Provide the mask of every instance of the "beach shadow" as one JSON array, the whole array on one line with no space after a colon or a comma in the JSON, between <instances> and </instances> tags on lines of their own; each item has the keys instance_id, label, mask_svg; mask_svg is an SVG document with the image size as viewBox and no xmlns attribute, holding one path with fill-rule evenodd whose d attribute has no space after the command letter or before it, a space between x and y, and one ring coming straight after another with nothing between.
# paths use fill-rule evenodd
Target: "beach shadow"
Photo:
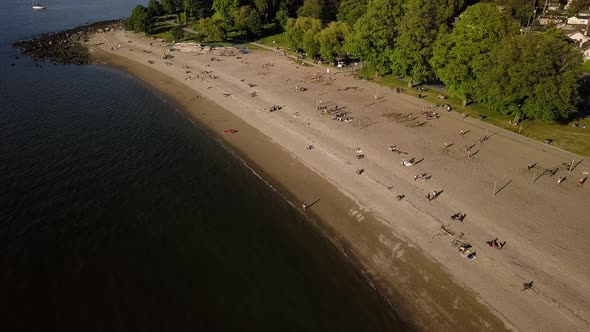
<instances>
[{"instance_id":1,"label":"beach shadow","mask_svg":"<svg viewBox=\"0 0 590 332\"><path fill-rule=\"evenodd\" d=\"M471 150L474 146L475 147L476 144L473 144L467 148L467 150Z\"/></svg>"},{"instance_id":2,"label":"beach shadow","mask_svg":"<svg viewBox=\"0 0 590 332\"><path fill-rule=\"evenodd\" d=\"M441 191L437 191L437 193L435 197L434 196L435 199L439 197L440 197L440 195L445 191L443 190L439 190Z\"/></svg>"},{"instance_id":3,"label":"beach shadow","mask_svg":"<svg viewBox=\"0 0 590 332\"><path fill-rule=\"evenodd\" d=\"M534 184L536 181L547 173L551 174L551 170L546 169L542 171L533 181Z\"/></svg>"},{"instance_id":4,"label":"beach shadow","mask_svg":"<svg viewBox=\"0 0 590 332\"><path fill-rule=\"evenodd\" d=\"M535 121L533 121L521 130L521 133L526 130L532 126L537 122Z\"/></svg>"},{"instance_id":5,"label":"beach shadow","mask_svg":"<svg viewBox=\"0 0 590 332\"><path fill-rule=\"evenodd\" d=\"M488 138L488 139L494 136L500 132L500 130L497 131L491 134Z\"/></svg>"},{"instance_id":6,"label":"beach shadow","mask_svg":"<svg viewBox=\"0 0 590 332\"><path fill-rule=\"evenodd\" d=\"M321 200L319 199L316 200L307 206L307 208L310 208L318 202Z\"/></svg>"},{"instance_id":7,"label":"beach shadow","mask_svg":"<svg viewBox=\"0 0 590 332\"><path fill-rule=\"evenodd\" d=\"M472 157L479 153L481 151L479 150L476 151L470 154L470 157Z\"/></svg>"},{"instance_id":8,"label":"beach shadow","mask_svg":"<svg viewBox=\"0 0 590 332\"><path fill-rule=\"evenodd\" d=\"M451 144L448 144L443 148L446 149L454 145L454 143L449 143Z\"/></svg>"},{"instance_id":9,"label":"beach shadow","mask_svg":"<svg viewBox=\"0 0 590 332\"><path fill-rule=\"evenodd\" d=\"M425 159L423 158L417 161L414 161L414 165L416 165L420 163Z\"/></svg>"},{"instance_id":10,"label":"beach shadow","mask_svg":"<svg viewBox=\"0 0 590 332\"><path fill-rule=\"evenodd\" d=\"M495 196L496 195L508 186L513 180L511 178L509 181L495 192Z\"/></svg>"},{"instance_id":11,"label":"beach shadow","mask_svg":"<svg viewBox=\"0 0 590 332\"><path fill-rule=\"evenodd\" d=\"M469 130L467 130L463 132L462 136L464 136L471 131Z\"/></svg>"},{"instance_id":12,"label":"beach shadow","mask_svg":"<svg viewBox=\"0 0 590 332\"><path fill-rule=\"evenodd\" d=\"M420 127L426 124L428 122L422 122L418 124L414 127Z\"/></svg>"},{"instance_id":13,"label":"beach shadow","mask_svg":"<svg viewBox=\"0 0 590 332\"><path fill-rule=\"evenodd\" d=\"M571 170L573 171L578 165L582 163L584 159L582 159L574 165Z\"/></svg>"}]
</instances>

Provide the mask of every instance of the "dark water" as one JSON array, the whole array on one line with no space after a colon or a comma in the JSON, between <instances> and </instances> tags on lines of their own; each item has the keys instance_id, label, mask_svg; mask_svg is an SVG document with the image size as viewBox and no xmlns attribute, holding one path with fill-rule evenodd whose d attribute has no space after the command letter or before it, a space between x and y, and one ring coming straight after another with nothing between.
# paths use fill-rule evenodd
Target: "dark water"
<instances>
[{"instance_id":1,"label":"dark water","mask_svg":"<svg viewBox=\"0 0 590 332\"><path fill-rule=\"evenodd\" d=\"M0 329L6 331L309 331L396 331L401 329L393 313L329 244L314 233L298 213L278 197L234 157L139 82L115 70L92 66L38 65L26 58L14 59L19 54L9 46L12 41L91 22L125 16L137 2L129 0L49 0L46 12L32 12L29 1L1 0L0 7Z\"/></svg>"}]
</instances>

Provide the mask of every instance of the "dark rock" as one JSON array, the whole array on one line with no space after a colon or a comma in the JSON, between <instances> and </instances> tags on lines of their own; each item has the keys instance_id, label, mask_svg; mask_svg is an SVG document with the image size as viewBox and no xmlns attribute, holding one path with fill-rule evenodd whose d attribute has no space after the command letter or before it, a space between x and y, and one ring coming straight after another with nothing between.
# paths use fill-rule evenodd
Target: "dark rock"
<instances>
[{"instance_id":1,"label":"dark rock","mask_svg":"<svg viewBox=\"0 0 590 332\"><path fill-rule=\"evenodd\" d=\"M90 60L89 55L80 48L80 52L76 51L80 45L80 41L88 41L90 36L97 30L101 29L104 30L108 28L113 30L122 28L122 20L109 21L99 22L69 30L55 33L44 34L30 40L21 40L14 43L13 46L20 49L21 53L32 57L34 61L40 60L54 63L69 64L87 64Z\"/></svg>"}]
</instances>

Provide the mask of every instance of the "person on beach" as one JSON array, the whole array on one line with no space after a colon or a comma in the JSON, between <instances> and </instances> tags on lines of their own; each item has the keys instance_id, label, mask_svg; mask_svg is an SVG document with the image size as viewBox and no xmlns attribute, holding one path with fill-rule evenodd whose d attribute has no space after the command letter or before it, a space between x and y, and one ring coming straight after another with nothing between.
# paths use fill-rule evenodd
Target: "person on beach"
<instances>
[{"instance_id":1,"label":"person on beach","mask_svg":"<svg viewBox=\"0 0 590 332\"><path fill-rule=\"evenodd\" d=\"M466 133L465 132L462 128L460 131L460 135L462 136Z\"/></svg>"},{"instance_id":2,"label":"person on beach","mask_svg":"<svg viewBox=\"0 0 590 332\"><path fill-rule=\"evenodd\" d=\"M531 170L535 165L533 163L529 163L527 167L528 170Z\"/></svg>"},{"instance_id":3,"label":"person on beach","mask_svg":"<svg viewBox=\"0 0 590 332\"><path fill-rule=\"evenodd\" d=\"M307 207L307 205L305 201L304 203L303 201L302 206L303 211L306 211Z\"/></svg>"},{"instance_id":4,"label":"person on beach","mask_svg":"<svg viewBox=\"0 0 590 332\"><path fill-rule=\"evenodd\" d=\"M579 179L578 183L578 187L581 187L579 188L583 187L583 185L585 181L585 180L586 179L582 178L580 179Z\"/></svg>"},{"instance_id":5,"label":"person on beach","mask_svg":"<svg viewBox=\"0 0 590 332\"><path fill-rule=\"evenodd\" d=\"M529 281L531 282L525 283L523 284L524 288L523 287L523 291L525 291L532 288L533 284L533 281Z\"/></svg>"},{"instance_id":6,"label":"person on beach","mask_svg":"<svg viewBox=\"0 0 590 332\"><path fill-rule=\"evenodd\" d=\"M559 177L557 181L557 183L558 185L562 183L565 179L565 177Z\"/></svg>"}]
</instances>

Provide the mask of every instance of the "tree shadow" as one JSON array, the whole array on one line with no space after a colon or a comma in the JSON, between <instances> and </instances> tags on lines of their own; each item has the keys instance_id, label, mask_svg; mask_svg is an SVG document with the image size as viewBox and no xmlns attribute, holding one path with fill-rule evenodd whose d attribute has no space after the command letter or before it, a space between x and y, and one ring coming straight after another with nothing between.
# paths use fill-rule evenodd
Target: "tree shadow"
<instances>
[{"instance_id":1,"label":"tree shadow","mask_svg":"<svg viewBox=\"0 0 590 332\"><path fill-rule=\"evenodd\" d=\"M510 180L495 192L495 196L496 195L508 186L513 180L511 178Z\"/></svg>"},{"instance_id":2,"label":"tree shadow","mask_svg":"<svg viewBox=\"0 0 590 332\"><path fill-rule=\"evenodd\" d=\"M581 159L581 160L574 165L573 165L571 169L572 171L580 164L585 160L583 159Z\"/></svg>"}]
</instances>

